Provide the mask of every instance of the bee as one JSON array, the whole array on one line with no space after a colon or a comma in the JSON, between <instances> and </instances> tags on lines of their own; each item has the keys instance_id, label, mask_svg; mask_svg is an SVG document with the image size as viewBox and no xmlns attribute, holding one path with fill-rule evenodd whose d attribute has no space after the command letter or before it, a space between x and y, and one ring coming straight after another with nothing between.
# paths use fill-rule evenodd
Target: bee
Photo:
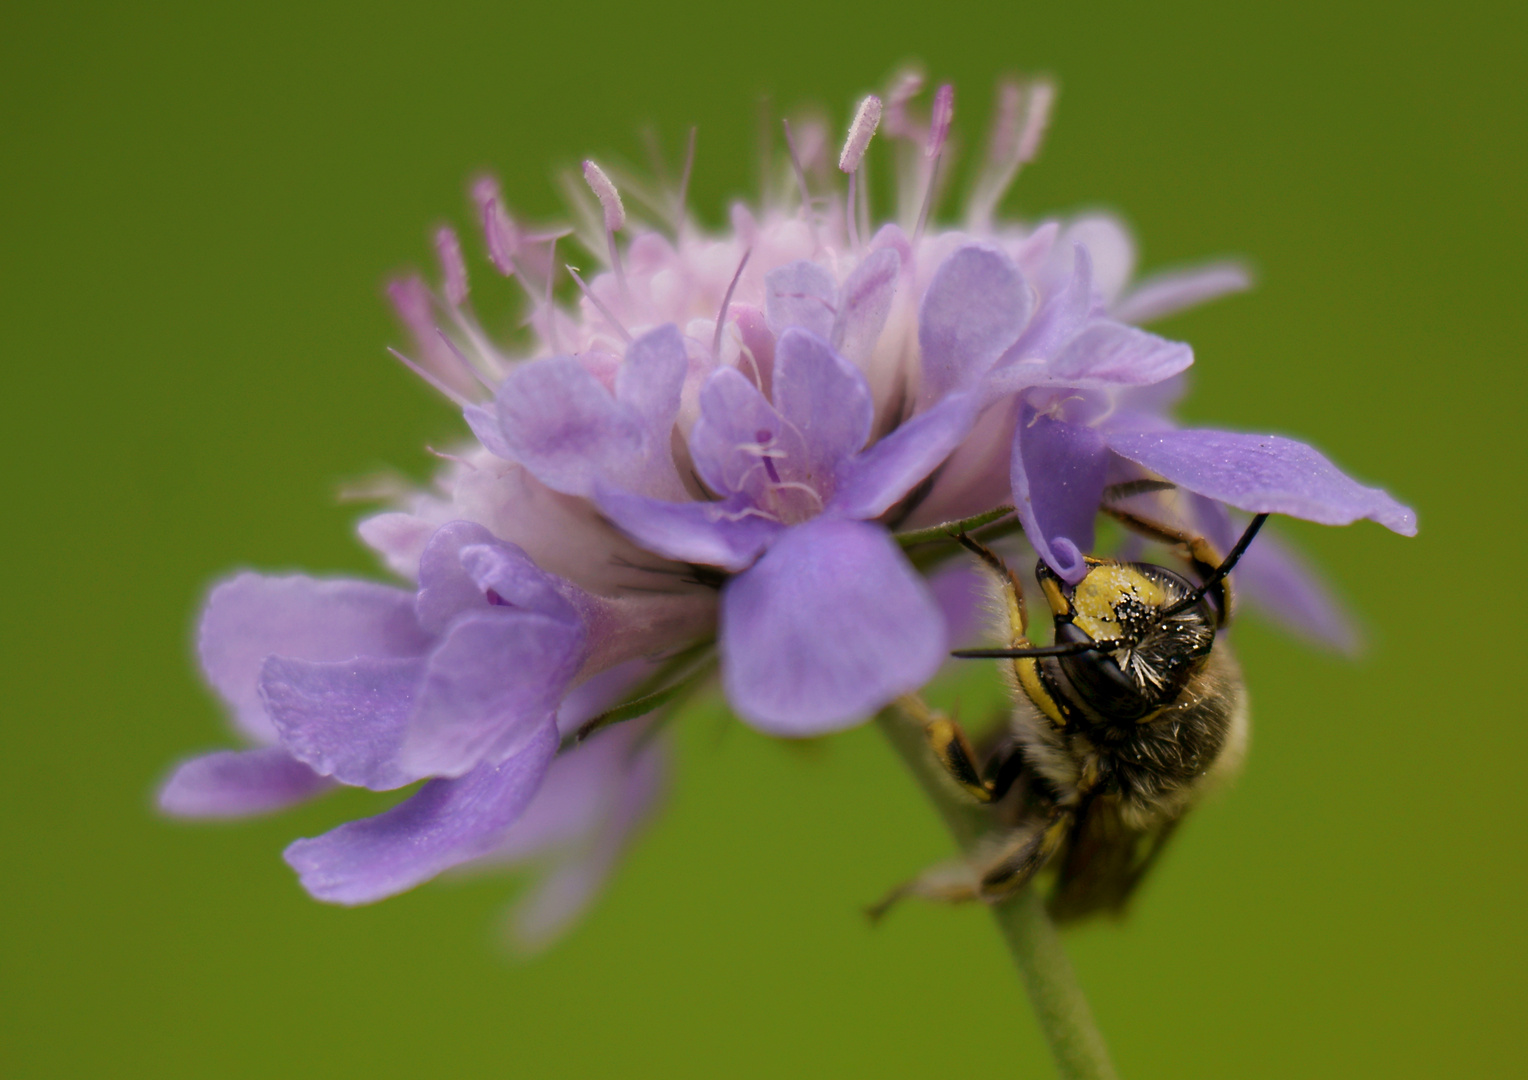
<instances>
[{"instance_id":1,"label":"bee","mask_svg":"<svg viewBox=\"0 0 1528 1080\"><path fill-rule=\"evenodd\" d=\"M995 901L1018 892L1048 867L1056 873L1047 905L1061 922L1099 913L1120 914L1187 810L1208 788L1237 769L1247 743L1248 721L1245 687L1238 664L1222 637L1232 607L1229 574L1268 517L1258 514L1224 559L1202 538L1106 505L1103 510L1146 537L1176 546L1194 569L1200 584L1157 564L1087 557L1084 578L1070 586L1041 562L1035 574L1054 621L1054 643L1037 647L1029 641L1024 587L999 556L967 535L956 539L992 570L999 582L1010 639L1006 648L958 651L956 657L1001 659L1016 704L994 750L980 769L971 743L956 721L905 698L901 708L922 723L933 754L957 785L979 802L993 804L999 826L964 861L934 869L896 890L870 911L876 918L900 897Z\"/></svg>"}]
</instances>

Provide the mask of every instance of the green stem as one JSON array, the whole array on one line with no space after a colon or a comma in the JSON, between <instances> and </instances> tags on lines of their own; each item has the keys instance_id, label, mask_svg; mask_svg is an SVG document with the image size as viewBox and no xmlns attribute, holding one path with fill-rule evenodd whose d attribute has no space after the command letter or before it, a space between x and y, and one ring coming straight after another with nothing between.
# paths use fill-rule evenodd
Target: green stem
<instances>
[{"instance_id":1,"label":"green stem","mask_svg":"<svg viewBox=\"0 0 1528 1080\"><path fill-rule=\"evenodd\" d=\"M1062 1080L1115 1080L1116 1075L1104 1043L1057 932L1036 889L1028 888L991 908L1021 976ZM921 725L895 707L884 710L877 719L884 734L906 763L964 852L969 851L991 828L991 819L981 807L960 795L931 754Z\"/></svg>"}]
</instances>

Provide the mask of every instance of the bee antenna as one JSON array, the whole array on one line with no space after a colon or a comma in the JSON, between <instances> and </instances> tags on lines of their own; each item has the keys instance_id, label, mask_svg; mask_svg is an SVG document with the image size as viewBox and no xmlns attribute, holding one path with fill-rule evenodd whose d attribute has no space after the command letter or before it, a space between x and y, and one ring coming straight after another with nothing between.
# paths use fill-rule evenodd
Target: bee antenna
<instances>
[{"instance_id":1,"label":"bee antenna","mask_svg":"<svg viewBox=\"0 0 1528 1080\"><path fill-rule=\"evenodd\" d=\"M966 659L1005 659L1068 656L1090 651L1126 648L1133 643L1128 639L1117 639L1094 640L1053 645L1018 648L957 650L950 652L952 657Z\"/></svg>"},{"instance_id":2,"label":"bee antenna","mask_svg":"<svg viewBox=\"0 0 1528 1080\"><path fill-rule=\"evenodd\" d=\"M1246 551L1268 517L1269 513L1261 513L1256 515L1228 555L1200 586L1181 600L1159 614L1158 618L1164 619L1169 618L1199 603L1205 596L1209 590L1219 584L1230 572Z\"/></svg>"}]
</instances>

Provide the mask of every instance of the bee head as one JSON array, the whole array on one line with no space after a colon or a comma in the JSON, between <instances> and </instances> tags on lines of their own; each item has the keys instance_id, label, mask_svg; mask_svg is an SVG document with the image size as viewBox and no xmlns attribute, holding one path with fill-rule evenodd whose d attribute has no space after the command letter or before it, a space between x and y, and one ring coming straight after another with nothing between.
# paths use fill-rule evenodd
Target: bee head
<instances>
[{"instance_id":1,"label":"bee head","mask_svg":"<svg viewBox=\"0 0 1528 1080\"><path fill-rule=\"evenodd\" d=\"M1146 720L1164 706L1172 703L1209 656L1215 637L1216 615L1209 601L1185 578L1158 565L1090 559L1087 575L1073 586L1063 581L1042 563L1036 573L1052 613L1056 646L1074 646L1078 650L1052 659L1080 698L1100 716L1126 724Z\"/></svg>"}]
</instances>

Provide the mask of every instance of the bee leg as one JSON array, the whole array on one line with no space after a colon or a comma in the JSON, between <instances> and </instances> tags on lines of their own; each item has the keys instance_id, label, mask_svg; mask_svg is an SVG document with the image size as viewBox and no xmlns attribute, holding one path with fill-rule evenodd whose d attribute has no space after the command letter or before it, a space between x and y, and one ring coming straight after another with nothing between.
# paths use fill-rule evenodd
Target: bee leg
<instances>
[{"instance_id":1,"label":"bee leg","mask_svg":"<svg viewBox=\"0 0 1528 1080\"><path fill-rule=\"evenodd\" d=\"M1015 894L1027 885L1034 876L1061 848L1070 832L1075 816L1071 808L1055 807L1042 827L1036 831L1017 834L1016 839L993 851L980 873L978 895L982 900L995 901Z\"/></svg>"},{"instance_id":2,"label":"bee leg","mask_svg":"<svg viewBox=\"0 0 1528 1080\"><path fill-rule=\"evenodd\" d=\"M976 900L996 902L1021 890L1058 850L1067 833L1072 816L1071 811L1057 807L1040 827L1022 827L990 838L968 857L939 864L888 892L882 899L866 908L866 915L875 923L901 900L912 897L943 903L958 903Z\"/></svg>"},{"instance_id":3,"label":"bee leg","mask_svg":"<svg viewBox=\"0 0 1528 1080\"><path fill-rule=\"evenodd\" d=\"M991 803L1003 798L1023 771L1023 758L1018 746L1004 745L988 761L986 767L980 770L976 764L977 755L968 737L958 722L942 713L932 709L916 695L907 695L896 702L902 712L922 727L933 755L955 783L978 802Z\"/></svg>"},{"instance_id":4,"label":"bee leg","mask_svg":"<svg viewBox=\"0 0 1528 1080\"><path fill-rule=\"evenodd\" d=\"M891 908L904 899L912 897L943 903L960 903L976 899L979 894L979 877L974 867L964 859L937 864L910 881L902 883L891 890L877 902L866 907L864 911L872 923L879 922Z\"/></svg>"}]
</instances>

